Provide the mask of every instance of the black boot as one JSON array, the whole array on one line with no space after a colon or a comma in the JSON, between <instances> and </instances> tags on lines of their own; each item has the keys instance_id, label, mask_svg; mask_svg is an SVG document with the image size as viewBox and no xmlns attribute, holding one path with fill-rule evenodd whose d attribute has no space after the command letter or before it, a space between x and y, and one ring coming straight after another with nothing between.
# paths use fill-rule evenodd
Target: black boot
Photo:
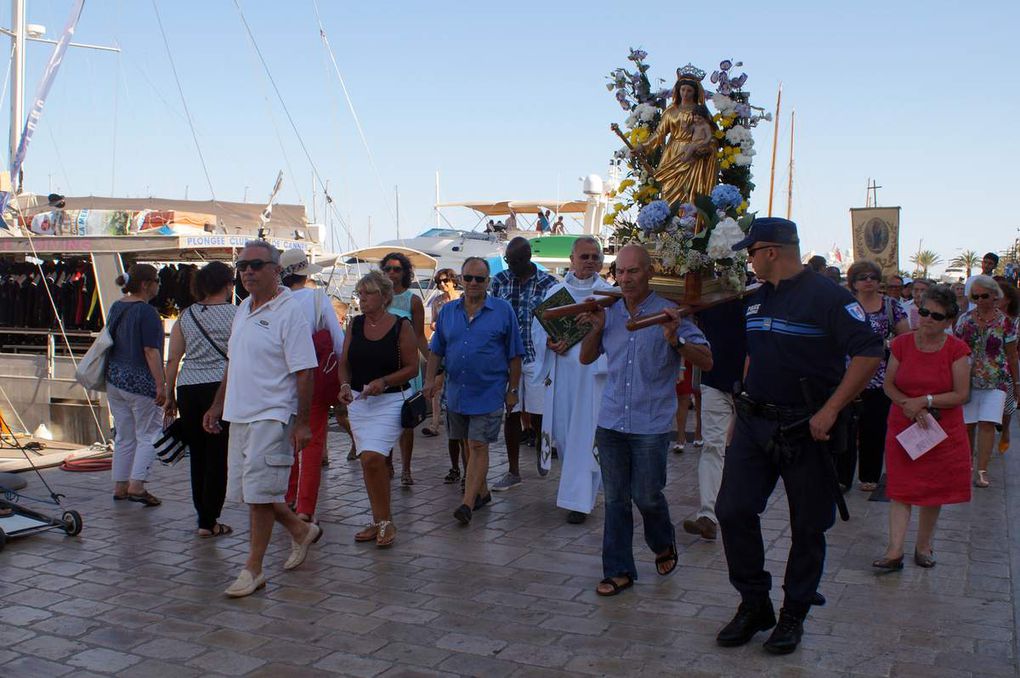
<instances>
[{"instance_id":1,"label":"black boot","mask_svg":"<svg viewBox=\"0 0 1020 678\"><path fill-rule=\"evenodd\" d=\"M764 644L764 649L773 654L789 654L796 650L803 635L803 624L804 616L793 613L785 607L781 609L778 623L769 638Z\"/></svg>"},{"instance_id":2,"label":"black boot","mask_svg":"<svg viewBox=\"0 0 1020 678\"><path fill-rule=\"evenodd\" d=\"M757 632L767 630L776 625L774 609L770 600L766 598L760 601L745 601L741 603L734 617L717 635L717 642L720 646L729 647L734 647L743 645L750 641Z\"/></svg>"}]
</instances>

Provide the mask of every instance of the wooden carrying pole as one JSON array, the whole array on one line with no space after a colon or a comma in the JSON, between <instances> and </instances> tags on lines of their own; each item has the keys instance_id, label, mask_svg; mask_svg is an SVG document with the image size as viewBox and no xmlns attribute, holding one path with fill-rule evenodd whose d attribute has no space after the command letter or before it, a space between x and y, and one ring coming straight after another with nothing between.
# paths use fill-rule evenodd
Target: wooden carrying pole
<instances>
[{"instance_id":1,"label":"wooden carrying pole","mask_svg":"<svg viewBox=\"0 0 1020 678\"><path fill-rule=\"evenodd\" d=\"M780 82L778 91L774 122L774 129L772 151L770 181L768 207L768 216L771 218L773 210L773 203L775 172L779 124L782 87L782 83Z\"/></svg>"}]
</instances>

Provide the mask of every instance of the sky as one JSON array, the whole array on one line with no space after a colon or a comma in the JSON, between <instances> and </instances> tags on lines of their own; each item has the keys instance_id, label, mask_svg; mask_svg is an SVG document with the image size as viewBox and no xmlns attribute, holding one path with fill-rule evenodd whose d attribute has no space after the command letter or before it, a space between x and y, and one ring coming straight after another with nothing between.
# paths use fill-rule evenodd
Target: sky
<instances>
[{"instance_id":1,"label":"sky","mask_svg":"<svg viewBox=\"0 0 1020 678\"><path fill-rule=\"evenodd\" d=\"M849 207L864 207L868 179L879 182L878 205L901 207L900 268L921 243L948 261L962 250L1004 250L1020 235L1020 219L1004 199L1015 194L1020 136L1005 129L1020 101L1014 69L1018 2L774 2L770 3L588 2L336 2L317 0L321 20L368 143L365 148L319 33L313 0L238 1L287 108L281 105L247 36L235 0L156 0L187 113L151 0L88 0L74 40L121 47L121 54L71 48L51 92L25 164L26 190L46 193L265 200L280 169L285 173L280 201L304 203L312 214L314 175L329 183L337 250L395 237L398 193L400 234L406 238L433 225L437 170L441 201L580 198L583 175L605 174L618 142L608 125L626 117L605 87L607 73L626 62L629 47L647 50L652 76L667 78L688 61L710 73L722 59L742 60L752 103L773 110L780 81L783 89L774 213L785 217L790 111L796 109L792 218L798 223L804 251L850 247ZM751 211L766 212L772 125L757 127ZM28 23L44 24L51 39L59 36L72 0L28 0ZM27 98L30 102L51 47L34 43L28 49ZM454 226L471 228L478 220L466 209L446 209L442 215ZM315 217L325 222L321 188L315 187ZM208 173L207 180L188 119L189 113Z\"/></svg>"}]
</instances>

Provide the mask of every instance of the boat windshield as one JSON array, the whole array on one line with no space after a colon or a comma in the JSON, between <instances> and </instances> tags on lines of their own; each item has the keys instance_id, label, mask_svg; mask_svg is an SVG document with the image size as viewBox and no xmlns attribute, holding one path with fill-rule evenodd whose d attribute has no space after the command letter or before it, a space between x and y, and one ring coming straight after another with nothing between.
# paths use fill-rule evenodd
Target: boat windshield
<instances>
[{"instance_id":1,"label":"boat windshield","mask_svg":"<svg viewBox=\"0 0 1020 678\"><path fill-rule=\"evenodd\" d=\"M420 234L418 237L423 238L462 238L480 240L491 240L492 236L489 234L451 229L436 228L432 228Z\"/></svg>"}]
</instances>

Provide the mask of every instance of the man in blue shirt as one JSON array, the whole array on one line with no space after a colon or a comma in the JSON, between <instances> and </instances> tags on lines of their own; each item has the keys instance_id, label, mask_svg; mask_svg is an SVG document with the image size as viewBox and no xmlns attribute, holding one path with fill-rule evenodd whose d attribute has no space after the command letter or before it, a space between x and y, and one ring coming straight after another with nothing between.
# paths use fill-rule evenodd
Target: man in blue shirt
<instances>
[{"instance_id":1,"label":"man in blue shirt","mask_svg":"<svg viewBox=\"0 0 1020 678\"><path fill-rule=\"evenodd\" d=\"M559 282L554 277L538 268L531 260L532 252L528 240L522 237L514 237L508 245L504 254L508 269L493 275L491 287L492 296L507 301L515 312L524 349L520 398L517 406L507 415L504 430L508 460L508 471L491 487L495 491L505 491L521 483L519 456L522 429L521 412L529 413L531 429L536 437L537 466L539 474L543 476L549 471L541 464L541 444L542 416L546 386L537 374L535 359L536 353L532 336L533 313L536 307L543 302L548 291Z\"/></svg>"},{"instance_id":2,"label":"man in blue shirt","mask_svg":"<svg viewBox=\"0 0 1020 678\"><path fill-rule=\"evenodd\" d=\"M636 504L643 518L646 543L656 555L656 570L661 575L669 575L678 564L674 530L663 491L666 480L666 466L676 408L675 379L684 358L705 371L712 368L712 354L705 337L690 320L682 319L675 305L650 290L652 266L648 252L639 245L627 245L618 252L616 278L624 297L606 310L579 316L592 327L582 342L580 362L589 365L605 352L609 368L595 435L605 494L605 518L603 542L603 579L595 590L599 595L612 596L633 585L637 575L632 546L634 530L631 503ZM631 332L625 327L630 318L663 311L673 318L668 323Z\"/></svg>"},{"instance_id":3,"label":"man in blue shirt","mask_svg":"<svg viewBox=\"0 0 1020 678\"><path fill-rule=\"evenodd\" d=\"M462 503L454 513L456 519L466 525L471 521L472 513L492 500L486 485L490 444L497 440L504 410L510 411L518 401L521 361L524 351L516 316L508 302L488 296L489 268L487 261L478 257L468 257L462 267L464 294L458 299L443 306L436 321L436 328L431 340L424 394L430 401L436 392L435 379L441 357L445 360L448 436L454 440L467 440L466 479Z\"/></svg>"},{"instance_id":4,"label":"man in blue shirt","mask_svg":"<svg viewBox=\"0 0 1020 678\"><path fill-rule=\"evenodd\" d=\"M731 582L743 598L735 616L716 636L720 646L743 646L759 631L776 628L763 646L774 655L795 651L803 634L803 621L811 605L817 602L826 551L825 531L833 525L838 491L828 441L838 445L844 428L838 414L865 388L884 353L883 339L873 332L863 309L849 292L801 265L796 224L781 218L755 219L747 237L732 248L747 249L750 262L763 285L747 299L745 318L748 363L743 392L737 398L737 419L733 439L728 449L716 508ZM780 476L784 482L791 518L791 544L784 581L785 600L777 623L770 598L771 576L765 569L765 555L759 519Z\"/></svg>"}]
</instances>

